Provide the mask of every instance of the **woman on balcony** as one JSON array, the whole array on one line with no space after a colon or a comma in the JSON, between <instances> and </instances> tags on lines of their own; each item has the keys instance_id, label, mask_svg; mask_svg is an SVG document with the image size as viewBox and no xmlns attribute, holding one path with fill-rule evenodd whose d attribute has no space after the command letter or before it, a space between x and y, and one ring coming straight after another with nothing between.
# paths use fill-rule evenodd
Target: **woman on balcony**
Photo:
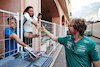
<instances>
[{"instance_id":1,"label":"woman on balcony","mask_svg":"<svg viewBox=\"0 0 100 67\"><path fill-rule=\"evenodd\" d=\"M23 27L26 32L32 33L32 26L34 25L36 28L38 25L38 20L34 15L33 7L32 6L28 6L28 8L27 6L23 13L24 14L24 18L23 25L25 27ZM30 38L24 38L24 42L29 45L32 46L32 39ZM41 19L40 16L39 19Z\"/></svg>"}]
</instances>

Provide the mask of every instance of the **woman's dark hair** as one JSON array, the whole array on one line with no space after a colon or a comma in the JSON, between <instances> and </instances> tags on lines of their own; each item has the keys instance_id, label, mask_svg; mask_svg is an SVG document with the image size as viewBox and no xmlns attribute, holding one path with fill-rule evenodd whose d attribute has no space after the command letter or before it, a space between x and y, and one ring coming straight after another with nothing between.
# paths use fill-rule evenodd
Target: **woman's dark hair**
<instances>
[{"instance_id":1,"label":"woman's dark hair","mask_svg":"<svg viewBox=\"0 0 100 67\"><path fill-rule=\"evenodd\" d=\"M30 8L34 9L33 8L32 6L28 6L28 8L27 6L23 13L23 15L26 11L27 13Z\"/></svg>"},{"instance_id":2,"label":"woman's dark hair","mask_svg":"<svg viewBox=\"0 0 100 67\"><path fill-rule=\"evenodd\" d=\"M85 19L73 19L72 22L73 20L74 24L73 26L75 30L79 31L79 33L82 37L87 27L86 23L85 25L86 21Z\"/></svg>"}]
</instances>

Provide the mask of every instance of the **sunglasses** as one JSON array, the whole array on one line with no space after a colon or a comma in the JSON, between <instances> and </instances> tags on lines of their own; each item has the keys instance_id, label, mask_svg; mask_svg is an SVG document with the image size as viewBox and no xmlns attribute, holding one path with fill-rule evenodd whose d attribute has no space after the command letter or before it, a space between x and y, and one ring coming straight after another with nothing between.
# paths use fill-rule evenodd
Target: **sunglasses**
<instances>
[{"instance_id":1,"label":"sunglasses","mask_svg":"<svg viewBox=\"0 0 100 67\"><path fill-rule=\"evenodd\" d=\"M9 21L11 19L16 19L13 17L9 17Z\"/></svg>"},{"instance_id":2,"label":"sunglasses","mask_svg":"<svg viewBox=\"0 0 100 67\"><path fill-rule=\"evenodd\" d=\"M68 27L73 27L73 25L68 25Z\"/></svg>"},{"instance_id":3,"label":"sunglasses","mask_svg":"<svg viewBox=\"0 0 100 67\"><path fill-rule=\"evenodd\" d=\"M75 41L72 45L72 53L76 52L75 51Z\"/></svg>"}]
</instances>

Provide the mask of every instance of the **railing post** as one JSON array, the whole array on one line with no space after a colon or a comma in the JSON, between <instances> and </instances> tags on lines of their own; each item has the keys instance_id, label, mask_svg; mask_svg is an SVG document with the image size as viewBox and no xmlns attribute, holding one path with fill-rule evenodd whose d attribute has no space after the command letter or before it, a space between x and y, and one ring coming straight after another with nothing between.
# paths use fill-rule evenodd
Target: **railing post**
<instances>
[{"instance_id":1,"label":"railing post","mask_svg":"<svg viewBox=\"0 0 100 67\"><path fill-rule=\"evenodd\" d=\"M21 25L21 39L23 42L23 13L21 13L21 23L20 21ZM21 51L23 51L23 46L21 46Z\"/></svg>"},{"instance_id":2,"label":"railing post","mask_svg":"<svg viewBox=\"0 0 100 67\"><path fill-rule=\"evenodd\" d=\"M56 37L56 23L52 23L54 24L54 28L53 33ZM54 40L54 46L53 44L54 47L54 51L56 47L56 42Z\"/></svg>"},{"instance_id":3,"label":"railing post","mask_svg":"<svg viewBox=\"0 0 100 67\"><path fill-rule=\"evenodd\" d=\"M65 36L67 36L68 27L65 27Z\"/></svg>"},{"instance_id":4,"label":"railing post","mask_svg":"<svg viewBox=\"0 0 100 67\"><path fill-rule=\"evenodd\" d=\"M62 25L60 25L59 29L60 27L60 33L59 31L61 37L62 35L61 31L62 33Z\"/></svg>"},{"instance_id":5,"label":"railing post","mask_svg":"<svg viewBox=\"0 0 100 67\"><path fill-rule=\"evenodd\" d=\"M17 12L17 18L16 16L17 22L17 35L19 38L19 12ZM17 42L17 52L19 52L19 48L20 46Z\"/></svg>"}]
</instances>

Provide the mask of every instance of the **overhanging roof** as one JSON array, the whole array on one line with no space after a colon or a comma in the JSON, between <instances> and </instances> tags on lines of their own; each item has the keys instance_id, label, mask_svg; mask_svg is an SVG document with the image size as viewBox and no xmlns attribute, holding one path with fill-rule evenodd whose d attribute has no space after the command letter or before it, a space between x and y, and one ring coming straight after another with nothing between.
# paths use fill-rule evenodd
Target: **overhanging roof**
<instances>
[{"instance_id":1,"label":"overhanging roof","mask_svg":"<svg viewBox=\"0 0 100 67\"><path fill-rule=\"evenodd\" d=\"M58 0L59 3L65 15L69 22L69 13L68 10L69 12L68 7L66 1L67 0Z\"/></svg>"}]
</instances>

